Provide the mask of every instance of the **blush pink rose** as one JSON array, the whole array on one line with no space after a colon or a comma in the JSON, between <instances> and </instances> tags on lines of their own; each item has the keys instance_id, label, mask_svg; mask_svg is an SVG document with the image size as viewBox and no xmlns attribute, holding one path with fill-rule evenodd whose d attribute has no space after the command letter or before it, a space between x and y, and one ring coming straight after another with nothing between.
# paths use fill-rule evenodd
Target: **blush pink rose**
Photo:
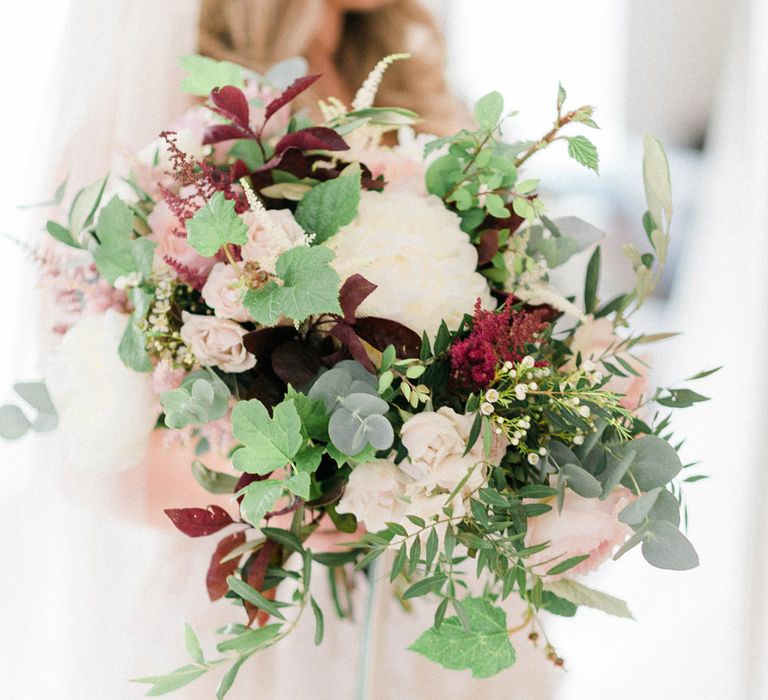
<instances>
[{"instance_id":1,"label":"blush pink rose","mask_svg":"<svg viewBox=\"0 0 768 700\"><path fill-rule=\"evenodd\" d=\"M598 568L632 533L632 528L618 520L618 513L634 499L629 489L618 487L604 500L582 497L566 488L562 511L558 513L555 497L544 501L552 506L552 510L528 520L528 528L525 539L525 546L529 547L549 541L549 547L525 560L538 574L543 574L558 563L571 557L588 554L588 558L564 574L566 576L583 575ZM561 576L553 576L549 580L555 580Z\"/></svg>"},{"instance_id":2,"label":"blush pink rose","mask_svg":"<svg viewBox=\"0 0 768 700\"><path fill-rule=\"evenodd\" d=\"M586 322L577 328L572 339L570 347L574 357L563 368L569 370L576 369L575 356L581 352L582 361L591 360L606 374L611 374L600 362L601 357L609 355L619 357L633 368L639 376L629 375L625 378L614 374L605 386L606 390L623 396L620 402L623 407L629 410L636 410L648 388L648 365L651 359L646 355L641 356L642 363L625 352L613 352L623 340L615 334L611 321L605 318L595 319L588 317Z\"/></svg>"},{"instance_id":3,"label":"blush pink rose","mask_svg":"<svg viewBox=\"0 0 768 700\"><path fill-rule=\"evenodd\" d=\"M246 212L242 217L248 226L248 241L241 249L242 259L247 262L256 262L264 271L274 274L277 260L282 253L305 242L305 231L296 221L291 211L287 209L268 210L266 214L269 218L271 223L268 229L263 226L260 217L253 212Z\"/></svg>"},{"instance_id":4,"label":"blush pink rose","mask_svg":"<svg viewBox=\"0 0 768 700\"><path fill-rule=\"evenodd\" d=\"M204 301L214 312L217 317L243 322L249 321L251 317L243 305L243 290L239 275L233 267L220 261L214 265L210 272L207 280L201 291Z\"/></svg>"},{"instance_id":5,"label":"blush pink rose","mask_svg":"<svg viewBox=\"0 0 768 700\"><path fill-rule=\"evenodd\" d=\"M363 161L371 171L374 179L382 175L386 183L386 190L390 192L408 191L425 197L427 193L425 182L425 165L423 161L415 159L391 149L382 148L365 152L362 156Z\"/></svg>"},{"instance_id":6,"label":"blush pink rose","mask_svg":"<svg viewBox=\"0 0 768 700\"><path fill-rule=\"evenodd\" d=\"M255 366L256 358L245 349L243 342L243 338L247 331L240 325L232 321L211 316L195 315L185 311L182 314L183 324L180 331L182 338L187 346L203 365L215 365L227 372L243 372Z\"/></svg>"},{"instance_id":7,"label":"blush pink rose","mask_svg":"<svg viewBox=\"0 0 768 700\"><path fill-rule=\"evenodd\" d=\"M179 236L177 232L183 232L183 228L164 200L160 200L148 217L148 223L152 231L149 238L157 243L154 259L156 270L168 271L167 259L172 259L199 275L206 277L216 262L216 259L203 257L188 243L185 235Z\"/></svg>"}]
</instances>

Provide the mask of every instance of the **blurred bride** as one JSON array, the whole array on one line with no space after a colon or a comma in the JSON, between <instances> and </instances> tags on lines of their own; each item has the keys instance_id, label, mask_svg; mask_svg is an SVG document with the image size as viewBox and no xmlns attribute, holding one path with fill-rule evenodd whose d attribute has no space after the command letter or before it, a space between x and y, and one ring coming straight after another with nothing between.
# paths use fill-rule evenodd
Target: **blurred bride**
<instances>
[{"instance_id":1,"label":"blurred bride","mask_svg":"<svg viewBox=\"0 0 768 700\"><path fill-rule=\"evenodd\" d=\"M165 448L160 433L155 434L148 455L140 465L107 462L112 435L96 417L93 427L94 442L82 462L100 462L98 472L62 462L55 437L47 442L49 467L36 475L37 512L47 527L36 527L24 544L32 552L45 552L45 565L24 591L31 607L15 612L8 623L25 632L17 648L6 698L140 698L146 687L127 684L127 678L167 672L186 663L182 641L183 623L192 623L207 650L213 647L212 630L238 617L238 611L225 603L209 604L203 581L213 543L184 538L162 517L162 507L205 505L212 500L190 477L191 451ZM381 103L406 106L422 114L424 130L445 135L465 124L466 112L449 90L442 70L444 45L431 15L414 0L203 0L201 6L187 0L101 2L97 0L72 0L57 84L66 88L57 105L56 159L51 159L77 188L109 169L114 152L136 153L187 107L178 90L177 56L196 52L263 70L275 62L297 55L306 57L311 71L325 73L313 98L335 95L347 103L370 70L383 55L406 50L415 57L391 68L378 95ZM405 649L431 622L431 609L417 604L409 615L392 598L386 585L376 586L372 605L367 605L368 584L361 574L354 589L355 622L333 620L327 581L320 576L313 577L314 594L326 607L326 638L319 650L313 646L313 620L304 619L287 641L250 659L228 697L281 699L414 698L550 698L553 683L551 663L521 634L514 640L519 664L494 679L475 681L465 673L448 672ZM182 698L213 698L220 673L212 673L178 692ZM105 392L119 390L105 379Z\"/></svg>"}]
</instances>

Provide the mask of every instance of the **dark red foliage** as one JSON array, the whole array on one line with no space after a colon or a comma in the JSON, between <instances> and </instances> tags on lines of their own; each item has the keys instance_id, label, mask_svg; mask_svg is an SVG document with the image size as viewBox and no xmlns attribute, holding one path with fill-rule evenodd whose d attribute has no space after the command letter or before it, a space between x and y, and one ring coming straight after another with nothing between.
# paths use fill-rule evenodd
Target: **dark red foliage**
<instances>
[{"instance_id":1,"label":"dark red foliage","mask_svg":"<svg viewBox=\"0 0 768 700\"><path fill-rule=\"evenodd\" d=\"M216 88L211 91L210 96L211 102L215 105L211 109L240 127L250 133L249 122L249 107L247 99L244 93L239 88L232 86L226 86L222 88Z\"/></svg>"},{"instance_id":2,"label":"dark red foliage","mask_svg":"<svg viewBox=\"0 0 768 700\"><path fill-rule=\"evenodd\" d=\"M477 245L478 253L478 265L481 266L491 262L499 249L499 229L487 229L481 233L480 239Z\"/></svg>"},{"instance_id":3,"label":"dark red foliage","mask_svg":"<svg viewBox=\"0 0 768 700\"><path fill-rule=\"evenodd\" d=\"M366 351L364 346L353 325L340 321L330 330L330 334L340 341L344 347L348 350L351 357L365 367L365 369L372 373L376 373L376 368ZM334 357L334 360L342 360L341 355L338 358Z\"/></svg>"},{"instance_id":4,"label":"dark red foliage","mask_svg":"<svg viewBox=\"0 0 768 700\"><path fill-rule=\"evenodd\" d=\"M221 559L245 542L245 532L241 531L229 535L220 541L212 557L206 578L206 586L210 600L214 601L224 597L228 590L227 577L233 575L239 566L239 556L221 564Z\"/></svg>"},{"instance_id":5,"label":"dark red foliage","mask_svg":"<svg viewBox=\"0 0 768 700\"><path fill-rule=\"evenodd\" d=\"M348 323L354 323L356 316L356 312L361 303L378 287L360 274L355 274L346 279L340 290L339 300L344 316L344 320Z\"/></svg>"},{"instance_id":6,"label":"dark red foliage","mask_svg":"<svg viewBox=\"0 0 768 700\"><path fill-rule=\"evenodd\" d=\"M271 354L271 363L274 373L284 382L296 388L300 388L315 378L322 365L319 355L313 347L298 339L293 339L276 347Z\"/></svg>"},{"instance_id":7,"label":"dark red foliage","mask_svg":"<svg viewBox=\"0 0 768 700\"><path fill-rule=\"evenodd\" d=\"M320 126L307 128L287 134L280 139L275 147L275 154L280 154L292 148L302 150L316 150L339 151L348 150L349 146L337 132L329 128Z\"/></svg>"},{"instance_id":8,"label":"dark red foliage","mask_svg":"<svg viewBox=\"0 0 768 700\"><path fill-rule=\"evenodd\" d=\"M206 508L167 509L164 511L178 529L183 533L191 537L207 536L214 533L235 522L225 510L215 505L211 505Z\"/></svg>"},{"instance_id":9,"label":"dark red foliage","mask_svg":"<svg viewBox=\"0 0 768 700\"><path fill-rule=\"evenodd\" d=\"M498 366L507 361L517 362L524 356L526 345L536 342L536 334L540 333L547 325L538 312L518 311L513 310L511 298L497 311L489 311L482 309L478 298L475 308L471 331L467 337L454 343L450 350L451 365L455 376L461 383L480 389L488 386L494 378Z\"/></svg>"},{"instance_id":10,"label":"dark red foliage","mask_svg":"<svg viewBox=\"0 0 768 700\"><path fill-rule=\"evenodd\" d=\"M319 74L301 77L296 80L281 94L267 105L265 112L264 120L259 130L260 136L266 124L276 112L289 103L308 88L322 76Z\"/></svg>"},{"instance_id":11,"label":"dark red foliage","mask_svg":"<svg viewBox=\"0 0 768 700\"><path fill-rule=\"evenodd\" d=\"M421 339L418 334L409 328L395 321L372 316L357 319L354 326L357 335L378 350L383 351L390 344L395 347L397 358L418 358L421 351Z\"/></svg>"},{"instance_id":12,"label":"dark red foliage","mask_svg":"<svg viewBox=\"0 0 768 700\"><path fill-rule=\"evenodd\" d=\"M260 592L269 599L274 599L274 590L271 595L263 590L267 570L275 554L279 553L280 547L276 542L267 539L264 544L257 553L250 567L248 574L247 583L256 590ZM245 607L248 614L248 625L252 624L254 620L258 621L259 626L263 626L267 621L269 617L268 613L262 611L248 601L244 601Z\"/></svg>"},{"instance_id":13,"label":"dark red foliage","mask_svg":"<svg viewBox=\"0 0 768 700\"><path fill-rule=\"evenodd\" d=\"M241 127L234 124L218 124L206 128L203 140L203 145L209 145L219 143L225 141L239 139L248 138Z\"/></svg>"}]
</instances>

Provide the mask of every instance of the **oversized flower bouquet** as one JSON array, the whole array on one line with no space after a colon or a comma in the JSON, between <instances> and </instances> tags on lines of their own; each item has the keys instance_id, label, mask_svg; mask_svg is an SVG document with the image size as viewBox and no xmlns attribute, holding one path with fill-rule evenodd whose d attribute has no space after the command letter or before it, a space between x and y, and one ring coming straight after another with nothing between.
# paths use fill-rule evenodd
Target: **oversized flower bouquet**
<instances>
[{"instance_id":1,"label":"oversized flower bouquet","mask_svg":"<svg viewBox=\"0 0 768 700\"><path fill-rule=\"evenodd\" d=\"M89 275L80 275L79 301L97 298L115 353L152 394L139 420L177 433L197 449L190 476L213 494L230 494L227 507L198 503L165 512L179 530L191 538L219 534L205 580L211 600L227 598L241 606L241 619L222 630L216 658L205 657L193 631L186 630L191 663L165 676L140 679L161 695L225 664L218 697L224 697L247 658L287 636L308 607L316 619L316 642L323 638L324 614L309 590L313 567L330 567L333 582L347 581L353 569L375 570L404 601L427 595L434 603L434 623L409 648L450 669L468 669L476 678L494 675L516 662L506 610L510 596L521 598L525 612L520 626L556 665L563 662L541 630L540 611L571 617L580 604L628 617L625 603L586 587L577 577L639 545L649 564L681 570L697 565L696 552L680 530L680 462L663 407L681 408L704 398L685 388L646 390L646 358L637 348L659 337L632 334L627 321L658 281L667 251L672 206L666 156L656 139L646 138L643 171L648 208L642 222L650 242L645 252L626 247L636 275L632 290L606 302L598 297L600 255L598 230L574 217L548 219L538 180L521 176L532 155L559 140L578 163L597 171L599 158L590 140L568 129L595 126L592 107L565 108L565 90L558 89L554 126L537 141L508 143L501 138L508 119L499 93L489 93L474 106L476 129L439 139L416 136L408 127L418 116L406 109L372 107L377 85L394 56L377 65L349 108L335 99L320 104L324 121L315 124L290 104L320 76L300 77L280 88L232 64L188 56L185 89L206 99L134 163L126 195L106 197L104 180L77 194L66 225L50 222L48 232L70 248L87 250ZM563 295L550 283L550 271L591 246L583 295ZM232 471L214 471L203 464L212 449L230 456ZM76 337L93 316L75 323L63 342L90 344ZM54 402L66 393L55 375L48 380ZM331 544L317 537L317 529L338 533Z\"/></svg>"}]
</instances>

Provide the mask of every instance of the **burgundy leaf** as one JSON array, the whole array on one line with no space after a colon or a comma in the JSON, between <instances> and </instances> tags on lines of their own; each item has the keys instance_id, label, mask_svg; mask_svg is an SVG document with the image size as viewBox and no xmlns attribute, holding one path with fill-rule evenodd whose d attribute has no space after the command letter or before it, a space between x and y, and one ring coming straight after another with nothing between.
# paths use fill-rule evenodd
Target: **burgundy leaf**
<instances>
[{"instance_id":1,"label":"burgundy leaf","mask_svg":"<svg viewBox=\"0 0 768 700\"><path fill-rule=\"evenodd\" d=\"M164 511L178 529L183 533L191 537L207 536L214 533L235 522L225 510L215 505L211 505L206 508L167 509Z\"/></svg>"},{"instance_id":2,"label":"burgundy leaf","mask_svg":"<svg viewBox=\"0 0 768 700\"><path fill-rule=\"evenodd\" d=\"M355 274L346 279L340 290L340 296L339 301L344 314L344 320L348 323L354 323L356 311L360 305L378 286L359 274Z\"/></svg>"},{"instance_id":3,"label":"burgundy leaf","mask_svg":"<svg viewBox=\"0 0 768 700\"><path fill-rule=\"evenodd\" d=\"M500 229L508 229L511 235L517 230L525 220L524 218L513 212L509 217L502 219L495 218L490 215L487 216L483 223L486 227ZM528 199L532 199L530 196Z\"/></svg>"},{"instance_id":4,"label":"burgundy leaf","mask_svg":"<svg viewBox=\"0 0 768 700\"><path fill-rule=\"evenodd\" d=\"M348 349L352 357L365 367L370 373L376 373L376 368L366 351L360 338L355 332L355 328L345 322L339 322L330 330L330 334L340 340Z\"/></svg>"},{"instance_id":5,"label":"burgundy leaf","mask_svg":"<svg viewBox=\"0 0 768 700\"><path fill-rule=\"evenodd\" d=\"M271 540L266 540L264 544L258 552L250 567L247 582L250 586L264 595L269 599L274 599L274 589L270 596L263 589L267 569L275 553L279 550L279 545L275 542ZM252 604L248 601L244 601L248 616L248 624L250 625L258 616L258 622L259 626L263 626L268 619L269 615Z\"/></svg>"},{"instance_id":6,"label":"burgundy leaf","mask_svg":"<svg viewBox=\"0 0 768 700\"><path fill-rule=\"evenodd\" d=\"M272 368L276 375L284 382L298 388L308 383L316 376L322 365L318 353L308 344L297 339L293 339L276 347L271 354L271 360Z\"/></svg>"},{"instance_id":7,"label":"burgundy leaf","mask_svg":"<svg viewBox=\"0 0 768 700\"><path fill-rule=\"evenodd\" d=\"M327 127L310 127L295 132L289 133L282 137L275 146L275 153L280 154L289 149L340 151L349 149L349 146L337 132Z\"/></svg>"},{"instance_id":8,"label":"burgundy leaf","mask_svg":"<svg viewBox=\"0 0 768 700\"><path fill-rule=\"evenodd\" d=\"M233 575L238 567L240 557L232 559L222 564L220 560L245 542L246 538L244 530L229 535L219 542L212 557L206 578L206 586L210 600L214 601L224 597L228 590L227 577Z\"/></svg>"},{"instance_id":9,"label":"burgundy leaf","mask_svg":"<svg viewBox=\"0 0 768 700\"><path fill-rule=\"evenodd\" d=\"M496 229L487 229L481 233L481 237L477 246L478 252L478 265L483 265L491 262L493 258L499 250L499 231Z\"/></svg>"},{"instance_id":10,"label":"burgundy leaf","mask_svg":"<svg viewBox=\"0 0 768 700\"><path fill-rule=\"evenodd\" d=\"M218 88L213 89L210 94L210 98L216 107L215 111L243 128L249 130L249 107L247 99L243 92L239 88L232 86L226 86L220 89Z\"/></svg>"},{"instance_id":11,"label":"burgundy leaf","mask_svg":"<svg viewBox=\"0 0 768 700\"><path fill-rule=\"evenodd\" d=\"M396 321L375 317L358 318L354 326L356 334L378 350L382 351L390 344L394 346L398 358L418 358L421 351L421 340L417 333Z\"/></svg>"},{"instance_id":12,"label":"burgundy leaf","mask_svg":"<svg viewBox=\"0 0 768 700\"><path fill-rule=\"evenodd\" d=\"M295 329L288 326L280 326L282 327L267 328L247 333L243 338L243 342L246 349L255 356L258 364L266 362L275 348L279 345L297 336Z\"/></svg>"},{"instance_id":13,"label":"burgundy leaf","mask_svg":"<svg viewBox=\"0 0 768 700\"><path fill-rule=\"evenodd\" d=\"M300 94L306 90L322 76L319 74L299 78L292 83L285 91L267 105L263 122L259 132L261 133L269 120L274 114L284 106L288 104Z\"/></svg>"},{"instance_id":14,"label":"burgundy leaf","mask_svg":"<svg viewBox=\"0 0 768 700\"><path fill-rule=\"evenodd\" d=\"M207 145L235 139L252 138L252 134L235 124L221 124L213 126L207 128L203 140L203 144Z\"/></svg>"}]
</instances>

